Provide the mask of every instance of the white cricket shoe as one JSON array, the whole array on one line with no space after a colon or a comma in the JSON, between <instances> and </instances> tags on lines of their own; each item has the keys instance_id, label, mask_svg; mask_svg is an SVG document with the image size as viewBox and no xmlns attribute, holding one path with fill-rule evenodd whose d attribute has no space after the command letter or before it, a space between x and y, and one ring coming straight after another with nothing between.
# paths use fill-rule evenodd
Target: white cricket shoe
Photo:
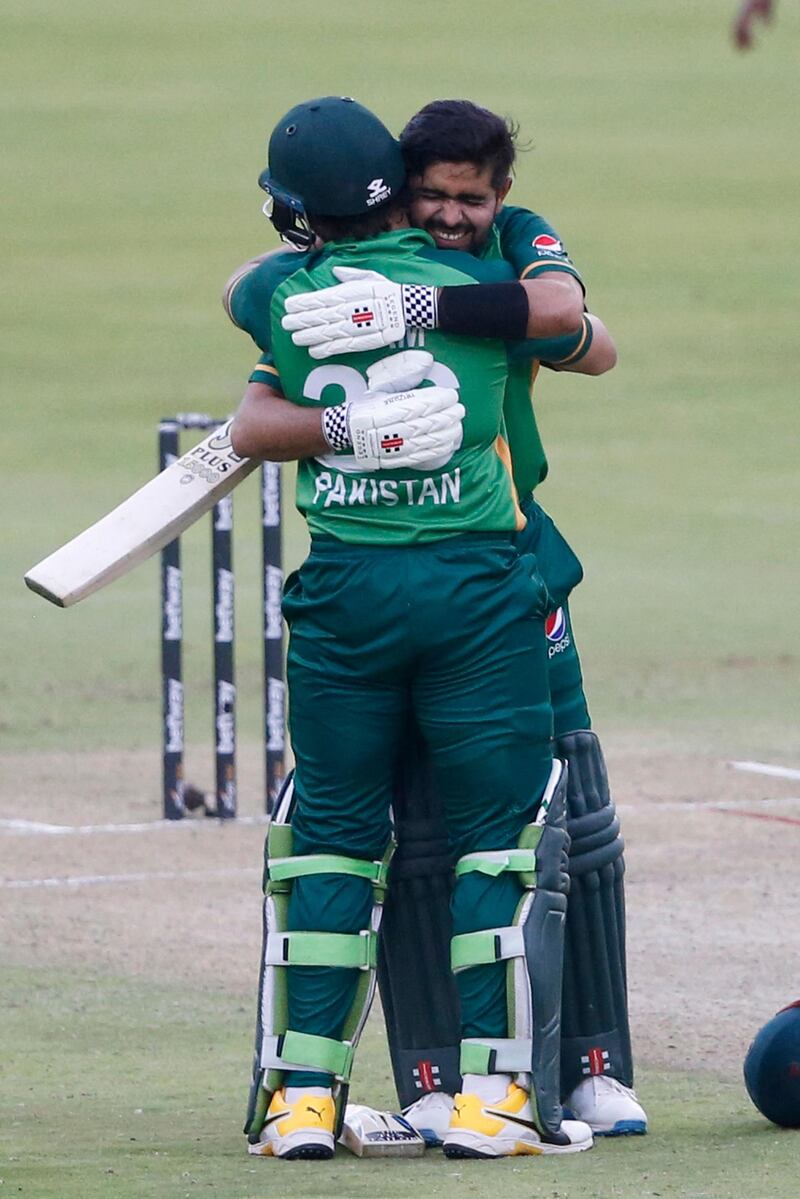
<instances>
[{"instance_id":1,"label":"white cricket shoe","mask_svg":"<svg viewBox=\"0 0 800 1199\"><path fill-rule=\"evenodd\" d=\"M427 1093L403 1111L403 1117L423 1138L427 1146L432 1147L441 1146L449 1126L453 1109L453 1097L445 1092L437 1091Z\"/></svg>"},{"instance_id":2,"label":"white cricket shoe","mask_svg":"<svg viewBox=\"0 0 800 1199\"><path fill-rule=\"evenodd\" d=\"M607 1136L642 1135L647 1132L647 1117L633 1090L611 1077L599 1075L584 1079L571 1093L564 1103L565 1112L577 1119L585 1121L596 1135Z\"/></svg>"},{"instance_id":3,"label":"white cricket shoe","mask_svg":"<svg viewBox=\"0 0 800 1199\"><path fill-rule=\"evenodd\" d=\"M444 1138L444 1155L449 1158L490 1158L520 1155L548 1155L574 1153L592 1148L592 1132L588 1125L579 1121L563 1121L559 1133L550 1136L540 1133L534 1124L528 1092L511 1082L504 1100L494 1103L484 1101L474 1093L456 1094L449 1128Z\"/></svg>"},{"instance_id":4,"label":"white cricket shoe","mask_svg":"<svg viewBox=\"0 0 800 1199\"><path fill-rule=\"evenodd\" d=\"M259 1143L248 1145L248 1154L279 1157L288 1160L327 1160L334 1156L334 1142L335 1104L330 1094L303 1094L292 1102L286 1102L284 1089L280 1089L273 1095Z\"/></svg>"}]
</instances>

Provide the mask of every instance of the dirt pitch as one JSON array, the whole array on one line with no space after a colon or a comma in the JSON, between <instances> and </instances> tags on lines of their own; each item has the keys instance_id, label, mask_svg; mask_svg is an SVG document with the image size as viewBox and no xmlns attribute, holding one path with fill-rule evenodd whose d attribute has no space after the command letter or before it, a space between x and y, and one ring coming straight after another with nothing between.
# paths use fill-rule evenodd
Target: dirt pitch
<instances>
[{"instance_id":1,"label":"dirt pitch","mask_svg":"<svg viewBox=\"0 0 800 1199\"><path fill-rule=\"evenodd\" d=\"M158 822L159 762L153 753L6 757L0 801L0 935L14 966L60 965L200 987L211 976L246 1005L253 1001L259 940L259 874L264 828L260 817L261 757L255 751L241 755L242 820L221 825L209 819L190 819L169 828ZM800 851L800 782L739 771L709 756L684 759L665 752L654 755L621 739L606 742L610 773L627 843L630 999L637 1061L651 1068L677 1070L701 1066L726 1076L738 1072L751 1035L777 1008L800 994L796 957L786 942L796 919L798 855ZM199 752L188 757L199 779L210 777L210 765Z\"/></svg>"}]
</instances>

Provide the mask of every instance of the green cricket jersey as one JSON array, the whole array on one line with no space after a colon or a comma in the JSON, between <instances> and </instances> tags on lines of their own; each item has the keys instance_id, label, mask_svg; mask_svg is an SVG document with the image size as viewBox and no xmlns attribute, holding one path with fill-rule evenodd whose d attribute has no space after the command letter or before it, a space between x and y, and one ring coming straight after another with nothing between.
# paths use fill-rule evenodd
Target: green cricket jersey
<instances>
[{"instance_id":1,"label":"green cricket jersey","mask_svg":"<svg viewBox=\"0 0 800 1199\"><path fill-rule=\"evenodd\" d=\"M547 462L535 418L531 392L541 362L550 365L565 365L578 360L585 349L583 334L559 338L531 339L515 345L510 353L504 404L505 436L511 451L514 483L520 497L528 496L547 475ZM272 330L269 307L276 288L296 272L321 259L319 253L304 254L281 248L247 265L231 280L224 302L232 321L250 335L264 353L250 379L280 387L279 373L271 350ZM505 206L496 217L494 227L478 258L485 263L506 261L513 272L482 276L482 281L532 277L551 271L570 273L580 281L579 275L552 226L540 215L518 207ZM447 253L451 262L456 252L432 249L433 254ZM473 256L457 253L460 264ZM459 282L475 282L474 276Z\"/></svg>"},{"instance_id":2,"label":"green cricket jersey","mask_svg":"<svg viewBox=\"0 0 800 1199\"><path fill-rule=\"evenodd\" d=\"M411 331L410 342L434 355L435 364L430 373L430 381L457 389L465 410L462 447L438 469L362 471L349 451L298 462L297 505L307 519L312 534L331 535L343 541L364 544L418 543L436 541L466 532L512 531L523 525L510 472L510 461L503 435L503 403L508 367L505 345L499 341L457 337L438 330ZM424 283L441 286L514 278L512 268L502 261L483 263L472 256L437 250L430 236L418 230L402 230L362 242L335 243L276 287L270 301L272 352L285 396L302 405L326 406L357 398L367 390L366 367L397 352L404 347L336 356L319 363L294 342L280 324L286 297L336 284L333 268L339 265L375 270L398 283Z\"/></svg>"},{"instance_id":3,"label":"green cricket jersey","mask_svg":"<svg viewBox=\"0 0 800 1199\"><path fill-rule=\"evenodd\" d=\"M533 403L533 389L540 362L556 365L566 365L580 358L585 343L582 337L575 344L574 339L558 339L538 344L532 340L523 344L511 359L504 408L507 436L512 458L514 480L519 496L523 498L531 494L547 475L548 465L538 428ZM517 207L504 206L496 218L491 234L480 253L484 261L501 258L510 263L519 278L537 277L546 272L559 271L569 273L581 280L554 229L539 215ZM524 353L525 349L530 353L526 362Z\"/></svg>"}]
</instances>

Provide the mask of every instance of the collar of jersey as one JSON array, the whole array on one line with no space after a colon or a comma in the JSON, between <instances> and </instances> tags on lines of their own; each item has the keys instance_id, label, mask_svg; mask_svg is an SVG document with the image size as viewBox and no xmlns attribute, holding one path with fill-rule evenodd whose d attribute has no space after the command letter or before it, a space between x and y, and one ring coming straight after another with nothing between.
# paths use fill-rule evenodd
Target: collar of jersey
<instances>
[{"instance_id":1,"label":"collar of jersey","mask_svg":"<svg viewBox=\"0 0 800 1199\"><path fill-rule=\"evenodd\" d=\"M485 242L481 247L476 256L480 259L485 260L491 260L503 257L500 242L500 234L497 225L493 223L489 233Z\"/></svg>"},{"instance_id":2,"label":"collar of jersey","mask_svg":"<svg viewBox=\"0 0 800 1199\"><path fill-rule=\"evenodd\" d=\"M392 232L381 234L374 238L358 242L346 241L327 243L324 248L326 253L335 253L337 257L350 256L357 258L374 256L389 251L396 253L400 252L410 255L416 254L421 247L436 246L433 238L421 229L402 229Z\"/></svg>"}]
</instances>

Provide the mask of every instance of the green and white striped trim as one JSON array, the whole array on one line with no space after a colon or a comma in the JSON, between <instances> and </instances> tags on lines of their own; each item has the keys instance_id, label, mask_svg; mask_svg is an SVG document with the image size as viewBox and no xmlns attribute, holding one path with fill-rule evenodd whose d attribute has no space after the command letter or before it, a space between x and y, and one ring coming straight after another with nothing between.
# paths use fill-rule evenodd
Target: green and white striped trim
<instances>
[{"instance_id":1,"label":"green and white striped trim","mask_svg":"<svg viewBox=\"0 0 800 1199\"><path fill-rule=\"evenodd\" d=\"M531 1070L533 1048L531 1039L512 1039L470 1038L461 1041L460 1058L460 1069L462 1074L525 1073Z\"/></svg>"},{"instance_id":2,"label":"green and white striped trim","mask_svg":"<svg viewBox=\"0 0 800 1199\"><path fill-rule=\"evenodd\" d=\"M519 925L485 930L454 936L451 940L451 969L456 972L479 965L489 964L508 959L525 956L525 949L523 931Z\"/></svg>"},{"instance_id":3,"label":"green and white striped trim","mask_svg":"<svg viewBox=\"0 0 800 1199\"><path fill-rule=\"evenodd\" d=\"M356 934L343 934L300 931L279 933L271 932L267 940L264 962L266 966L326 966L365 970L374 969L377 963L377 934L369 929Z\"/></svg>"},{"instance_id":4,"label":"green and white striped trim","mask_svg":"<svg viewBox=\"0 0 800 1199\"><path fill-rule=\"evenodd\" d=\"M342 1081L348 1081L352 1069L354 1046L348 1042L341 1042L327 1038L288 1030L282 1035L265 1037L262 1046L261 1065L270 1070L300 1070L329 1073Z\"/></svg>"}]
</instances>

